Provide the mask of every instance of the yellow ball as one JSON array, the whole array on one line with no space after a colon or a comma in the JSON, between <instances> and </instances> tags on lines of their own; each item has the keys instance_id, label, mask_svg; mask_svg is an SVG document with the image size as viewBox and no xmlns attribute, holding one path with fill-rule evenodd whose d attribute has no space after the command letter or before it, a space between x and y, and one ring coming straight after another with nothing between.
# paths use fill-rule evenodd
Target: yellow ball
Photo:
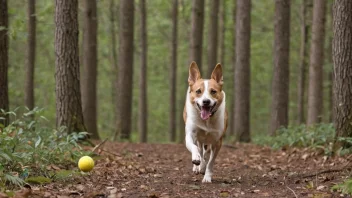
<instances>
[{"instance_id":1,"label":"yellow ball","mask_svg":"<svg viewBox=\"0 0 352 198\"><path fill-rule=\"evenodd\" d=\"M80 158L78 164L79 169L84 172L88 172L92 170L94 166L94 161L91 157L87 156L84 156Z\"/></svg>"}]
</instances>

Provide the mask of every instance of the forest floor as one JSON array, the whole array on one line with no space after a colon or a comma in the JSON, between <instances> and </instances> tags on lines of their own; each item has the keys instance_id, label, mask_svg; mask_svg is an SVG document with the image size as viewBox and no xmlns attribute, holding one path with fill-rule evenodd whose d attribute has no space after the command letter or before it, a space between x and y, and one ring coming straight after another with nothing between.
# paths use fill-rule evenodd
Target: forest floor
<instances>
[{"instance_id":1,"label":"forest floor","mask_svg":"<svg viewBox=\"0 0 352 198\"><path fill-rule=\"evenodd\" d=\"M126 197L152 197L156 198L177 197L341 197L340 193L330 191L333 185L346 179L350 174L350 156L329 158L321 154L305 149L291 149L274 151L269 148L250 144L237 144L233 146L223 146L216 160L214 168L213 182L209 184L202 184L202 175L193 175L192 170L191 155L183 144L139 144L106 142L99 150L100 156L93 171L83 176L79 176L63 181L40 186L32 186L32 197L56 197L60 198L73 197L107 197L111 198Z\"/></svg>"}]
</instances>

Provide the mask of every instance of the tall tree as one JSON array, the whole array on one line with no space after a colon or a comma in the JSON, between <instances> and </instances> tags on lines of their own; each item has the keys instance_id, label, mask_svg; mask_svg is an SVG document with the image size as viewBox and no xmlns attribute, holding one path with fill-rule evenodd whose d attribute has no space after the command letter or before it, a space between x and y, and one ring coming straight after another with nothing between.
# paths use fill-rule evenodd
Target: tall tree
<instances>
[{"instance_id":1,"label":"tall tree","mask_svg":"<svg viewBox=\"0 0 352 198\"><path fill-rule=\"evenodd\" d=\"M28 24L27 53L26 73L25 80L25 104L31 111L34 107L34 71L36 51L36 16L35 9L36 1L34 0L29 0L28 3Z\"/></svg>"},{"instance_id":2,"label":"tall tree","mask_svg":"<svg viewBox=\"0 0 352 198\"><path fill-rule=\"evenodd\" d=\"M219 56L220 62L223 66L225 63L225 56L226 52L225 45L225 41L226 23L226 0L222 0L219 2L223 3L220 5L220 12L219 10L220 15L219 32Z\"/></svg>"},{"instance_id":3,"label":"tall tree","mask_svg":"<svg viewBox=\"0 0 352 198\"><path fill-rule=\"evenodd\" d=\"M244 142L248 142L251 140L250 135L250 40L251 28L250 24L251 20L250 16L251 10L251 0L237 0L236 21L236 45L235 80L234 84L235 88L235 105L234 128L235 132L239 141Z\"/></svg>"},{"instance_id":4,"label":"tall tree","mask_svg":"<svg viewBox=\"0 0 352 198\"><path fill-rule=\"evenodd\" d=\"M209 37L208 38L208 44L207 48L208 54L208 66L207 77L210 77L214 67L217 63L218 40L218 20L219 4L219 0L213 0L215 1L210 1L210 21L208 33Z\"/></svg>"},{"instance_id":5,"label":"tall tree","mask_svg":"<svg viewBox=\"0 0 352 198\"><path fill-rule=\"evenodd\" d=\"M352 93L351 89L352 79L352 36L352 1L348 0L334 0L333 17L333 52L334 74L334 100L335 116L334 123L336 130L336 137L344 136L345 137L352 137Z\"/></svg>"},{"instance_id":6,"label":"tall tree","mask_svg":"<svg viewBox=\"0 0 352 198\"><path fill-rule=\"evenodd\" d=\"M275 134L277 129L282 126L286 127L288 124L288 111L289 89L289 50L290 28L290 0L275 0L275 15L274 38L274 72L272 84L272 102L271 111L270 130L270 134L273 135Z\"/></svg>"},{"instance_id":7,"label":"tall tree","mask_svg":"<svg viewBox=\"0 0 352 198\"><path fill-rule=\"evenodd\" d=\"M323 99L323 78L324 50L325 20L326 0L314 0L313 6L312 37L310 56L309 76L308 99L308 108L307 125L311 125L320 122L322 117Z\"/></svg>"},{"instance_id":8,"label":"tall tree","mask_svg":"<svg viewBox=\"0 0 352 198\"><path fill-rule=\"evenodd\" d=\"M9 40L8 35L8 13L7 0L0 0L0 91L0 109L4 110L6 113L9 109L8 84L8 52L9 48L8 43ZM0 128L2 126L1 125L6 126L8 125L8 119L9 119L8 115L3 115L1 111L0 112L0 117L6 118L4 119L0 119Z\"/></svg>"},{"instance_id":9,"label":"tall tree","mask_svg":"<svg viewBox=\"0 0 352 198\"><path fill-rule=\"evenodd\" d=\"M133 65L133 48L134 26L134 0L120 0L119 15L119 29L120 33L119 36L119 54L118 62L119 60L118 71L117 96L117 122L115 138L119 135L121 139L130 139L131 128L132 106Z\"/></svg>"},{"instance_id":10,"label":"tall tree","mask_svg":"<svg viewBox=\"0 0 352 198\"><path fill-rule=\"evenodd\" d=\"M78 39L79 33L77 16L78 4L77 0L64 1L56 0L55 3L55 49L56 59L55 64L56 70L55 74L56 86L56 121L57 127L66 125L68 132L74 132L85 131L86 129L84 125L81 101L80 82L79 51L78 50Z\"/></svg>"},{"instance_id":11,"label":"tall tree","mask_svg":"<svg viewBox=\"0 0 352 198\"><path fill-rule=\"evenodd\" d=\"M304 98L305 92L306 70L307 60L306 62L308 51L307 52L308 44L308 34L307 13L307 9L308 5L306 0L302 0L301 5L301 28L300 26L301 33L300 54L300 60L298 85L298 91L297 100L298 98L297 107L297 120L300 124L304 123Z\"/></svg>"},{"instance_id":12,"label":"tall tree","mask_svg":"<svg viewBox=\"0 0 352 198\"><path fill-rule=\"evenodd\" d=\"M229 120L229 130L231 135L236 135L234 127L235 119L234 120L235 116L235 95L233 94L233 96L231 102L229 114L230 116L228 120ZM234 36L232 37L233 49L233 54L236 54L236 28L236 24L233 24L231 32L232 30ZM232 19L235 23L236 21L236 7L237 9L236 2L238 0L235 0L232 9ZM235 92L235 75L233 75L233 92L234 94ZM235 63L236 63L236 56L232 56L232 62ZM236 64L233 64L232 69L235 74L235 72Z\"/></svg>"},{"instance_id":13,"label":"tall tree","mask_svg":"<svg viewBox=\"0 0 352 198\"><path fill-rule=\"evenodd\" d=\"M141 46L141 59L140 76L139 89L140 93L139 98L139 120L140 142L147 142L147 119L148 115L147 106L147 56L147 21L146 4L146 0L140 0L140 10L141 22L140 26Z\"/></svg>"},{"instance_id":14,"label":"tall tree","mask_svg":"<svg viewBox=\"0 0 352 198\"><path fill-rule=\"evenodd\" d=\"M114 19L116 18L116 12L115 3L114 5L115 0L110 0L109 8L110 20L110 25L111 51L110 50L111 54L110 60L111 59L112 70L111 75L112 75L111 86L112 87L111 94L112 103L115 104L114 109L114 119L112 120L116 120L117 109L116 100L116 92L117 80L116 76L117 72L117 62L116 41L116 37L115 22L119 20Z\"/></svg>"},{"instance_id":15,"label":"tall tree","mask_svg":"<svg viewBox=\"0 0 352 198\"><path fill-rule=\"evenodd\" d=\"M96 93L97 85L97 0L84 0L84 14L83 21L84 25L83 44L83 64L81 92L82 92L82 107L85 126L93 139L99 139L99 136L97 126L97 91Z\"/></svg>"},{"instance_id":16,"label":"tall tree","mask_svg":"<svg viewBox=\"0 0 352 198\"><path fill-rule=\"evenodd\" d=\"M204 0L193 0L192 5L191 27L191 32L190 41L191 45L190 54L190 60L189 62L195 61L199 67L199 68L202 73L202 56L203 40L204 20Z\"/></svg>"},{"instance_id":17,"label":"tall tree","mask_svg":"<svg viewBox=\"0 0 352 198\"><path fill-rule=\"evenodd\" d=\"M178 30L177 26L178 22L178 0L173 0L172 13L172 28L171 49L171 58L170 79L170 106L169 127L169 139L172 143L176 141L176 125L177 121L176 116L176 84L177 62L177 36Z\"/></svg>"}]
</instances>

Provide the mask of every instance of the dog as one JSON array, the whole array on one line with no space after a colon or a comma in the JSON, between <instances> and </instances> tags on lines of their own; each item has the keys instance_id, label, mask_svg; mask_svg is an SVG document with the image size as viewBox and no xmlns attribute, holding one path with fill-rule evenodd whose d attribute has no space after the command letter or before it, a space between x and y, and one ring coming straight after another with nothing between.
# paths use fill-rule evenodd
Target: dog
<instances>
[{"instance_id":1,"label":"dog","mask_svg":"<svg viewBox=\"0 0 352 198\"><path fill-rule=\"evenodd\" d=\"M220 63L216 65L211 75L211 79L202 79L199 69L196 63L192 62L189 68L189 76L188 80L189 86L187 92L186 100L183 114L183 118L185 123L185 141L187 149L191 152L192 156L193 170L194 174L204 174L203 183L211 183L213 172L213 166L216 158L222 145L222 140L227 128L227 112L225 106L225 93L222 89L223 83L222 67Z\"/></svg>"}]
</instances>

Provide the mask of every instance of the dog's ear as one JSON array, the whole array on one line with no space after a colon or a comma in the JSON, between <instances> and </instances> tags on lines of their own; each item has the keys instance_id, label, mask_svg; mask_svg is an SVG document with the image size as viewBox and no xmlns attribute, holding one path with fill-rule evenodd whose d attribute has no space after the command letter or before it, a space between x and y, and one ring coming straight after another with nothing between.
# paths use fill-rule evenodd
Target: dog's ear
<instances>
[{"instance_id":1,"label":"dog's ear","mask_svg":"<svg viewBox=\"0 0 352 198\"><path fill-rule=\"evenodd\" d=\"M201 75L198 67L196 63L196 62L193 61L190 66L189 69L189 75L188 82L191 87L197 80L201 79Z\"/></svg>"},{"instance_id":2,"label":"dog's ear","mask_svg":"<svg viewBox=\"0 0 352 198\"><path fill-rule=\"evenodd\" d=\"M211 75L211 79L214 79L218 84L223 85L223 80L222 67L220 63L218 63L215 67Z\"/></svg>"}]
</instances>

